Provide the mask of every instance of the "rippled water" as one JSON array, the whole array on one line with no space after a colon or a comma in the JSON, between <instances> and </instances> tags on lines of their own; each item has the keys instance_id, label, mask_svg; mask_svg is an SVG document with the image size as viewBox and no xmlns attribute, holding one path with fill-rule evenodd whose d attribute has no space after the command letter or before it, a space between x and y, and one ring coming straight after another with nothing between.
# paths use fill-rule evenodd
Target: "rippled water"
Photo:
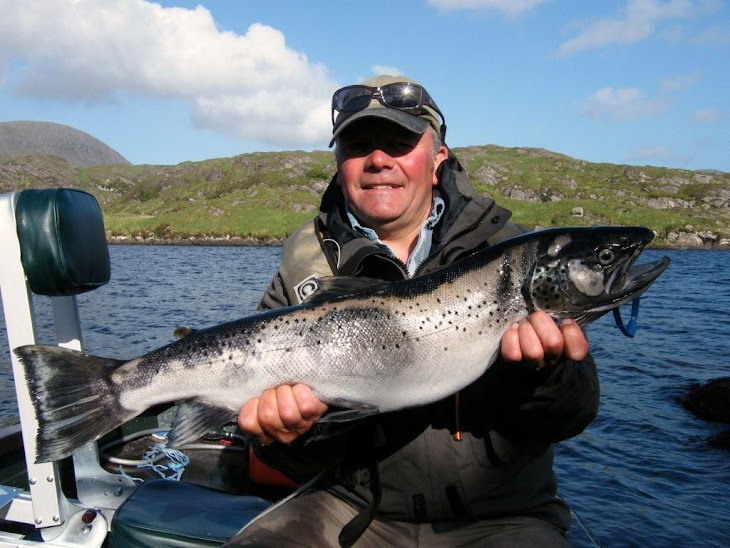
<instances>
[{"instance_id":1,"label":"rippled water","mask_svg":"<svg viewBox=\"0 0 730 548\"><path fill-rule=\"evenodd\" d=\"M730 304L730 254L726 252L671 251L672 265L643 298L636 339L623 338L608 315L587 327L592 350L599 367L602 393L599 416L583 434L558 446L555 458L561 496L568 501L597 540L605 546L730 546L730 452L709 447L706 438L728 426L697 420L674 401L691 383L730 375L730 325L726 311ZM201 327L251 314L280 260L281 248L249 247L175 247L111 246L113 280L108 286L78 297L87 351L115 357L135 356L171 341L175 326ZM4 324L0 324L0 424L12 424L16 418ZM47 330L51 315L48 299L36 298L42 342L54 342ZM593 546L587 535L575 520L569 537L576 546ZM648 251L648 258L656 259L662 252Z\"/></svg>"}]
</instances>

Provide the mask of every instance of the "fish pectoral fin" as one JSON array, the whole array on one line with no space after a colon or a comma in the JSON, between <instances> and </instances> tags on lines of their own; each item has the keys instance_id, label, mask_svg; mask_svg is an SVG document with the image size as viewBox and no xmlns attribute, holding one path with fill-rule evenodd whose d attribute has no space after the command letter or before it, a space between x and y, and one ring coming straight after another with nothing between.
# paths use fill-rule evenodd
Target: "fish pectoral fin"
<instances>
[{"instance_id":1,"label":"fish pectoral fin","mask_svg":"<svg viewBox=\"0 0 730 548\"><path fill-rule=\"evenodd\" d=\"M176 416L171 430L168 435L168 447L179 447L194 442L211 429L222 426L234 419L236 414L228 408L223 408L211 405L198 400L192 399L179 403Z\"/></svg>"},{"instance_id":2,"label":"fish pectoral fin","mask_svg":"<svg viewBox=\"0 0 730 548\"><path fill-rule=\"evenodd\" d=\"M319 419L318 423L338 423L349 422L369 417L378 413L379 412L378 408L370 406L364 406L360 405L359 407L332 412Z\"/></svg>"}]
</instances>

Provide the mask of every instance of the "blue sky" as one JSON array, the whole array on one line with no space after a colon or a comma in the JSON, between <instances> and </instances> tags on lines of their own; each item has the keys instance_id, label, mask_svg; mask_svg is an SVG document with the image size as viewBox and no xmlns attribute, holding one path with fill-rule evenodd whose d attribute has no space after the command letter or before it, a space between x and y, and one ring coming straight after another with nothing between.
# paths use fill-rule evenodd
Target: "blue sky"
<instances>
[{"instance_id":1,"label":"blue sky","mask_svg":"<svg viewBox=\"0 0 730 548\"><path fill-rule=\"evenodd\" d=\"M333 90L381 72L406 74L422 82L445 113L448 127L447 143L453 147L488 144L541 147L588 161L730 171L730 5L724 0L374 0L366 2L281 0L235 1L54 0L0 1L0 120L44 120L70 125L103 140L135 164L173 164L257 151L326 149L331 128L329 104Z\"/></svg>"}]
</instances>

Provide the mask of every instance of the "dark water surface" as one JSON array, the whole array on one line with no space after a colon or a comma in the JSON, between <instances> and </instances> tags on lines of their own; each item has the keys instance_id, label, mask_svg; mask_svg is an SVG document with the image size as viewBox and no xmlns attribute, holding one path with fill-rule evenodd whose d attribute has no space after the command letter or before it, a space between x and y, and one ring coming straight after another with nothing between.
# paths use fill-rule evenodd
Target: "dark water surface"
<instances>
[{"instance_id":1,"label":"dark water surface","mask_svg":"<svg viewBox=\"0 0 730 548\"><path fill-rule=\"evenodd\" d=\"M636 339L623 338L608 315L587 327L589 338L599 369L602 392L599 416L583 434L558 446L555 459L561 497L567 500L598 541L605 546L730 546L730 451L709 447L705 439L729 426L697 420L674 401L692 383L730 375L730 322L726 314L730 304L730 253L706 251L671 251L672 265L643 298ZM175 326L203 327L251 314L280 260L280 247L221 247L111 246L112 280L108 286L78 297L87 352L114 357L133 357L171 341ZM0 317L0 425L17 422L4 323ZM55 343L48 330L52 315L48 299L36 298L41 342ZM575 546L593 546L575 519L570 536ZM647 251L647 259L655 259L664 252Z\"/></svg>"}]
</instances>

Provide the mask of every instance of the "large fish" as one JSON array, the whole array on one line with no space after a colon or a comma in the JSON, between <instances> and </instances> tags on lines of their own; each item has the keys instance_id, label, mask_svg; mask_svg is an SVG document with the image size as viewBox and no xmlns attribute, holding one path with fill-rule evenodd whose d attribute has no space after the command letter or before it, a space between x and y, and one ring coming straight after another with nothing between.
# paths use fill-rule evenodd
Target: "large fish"
<instances>
[{"instance_id":1,"label":"large fish","mask_svg":"<svg viewBox=\"0 0 730 548\"><path fill-rule=\"evenodd\" d=\"M41 462L61 459L154 405L174 401L180 405L169 438L170 446L179 446L232 419L247 400L278 384L307 383L324 403L348 408L332 421L427 404L451 395L479 378L496 358L505 329L535 310L544 310L557 319L572 318L582 325L641 294L668 266L669 258L638 267L633 264L654 233L643 227L556 228L525 234L473 254L439 271L413 279L389 283L360 278L329 278L311 298L300 305L256 314L239 320L192 332L189 336L130 361L101 358L54 346L27 346L14 349L25 368L38 421L37 460Z\"/></svg>"}]
</instances>

